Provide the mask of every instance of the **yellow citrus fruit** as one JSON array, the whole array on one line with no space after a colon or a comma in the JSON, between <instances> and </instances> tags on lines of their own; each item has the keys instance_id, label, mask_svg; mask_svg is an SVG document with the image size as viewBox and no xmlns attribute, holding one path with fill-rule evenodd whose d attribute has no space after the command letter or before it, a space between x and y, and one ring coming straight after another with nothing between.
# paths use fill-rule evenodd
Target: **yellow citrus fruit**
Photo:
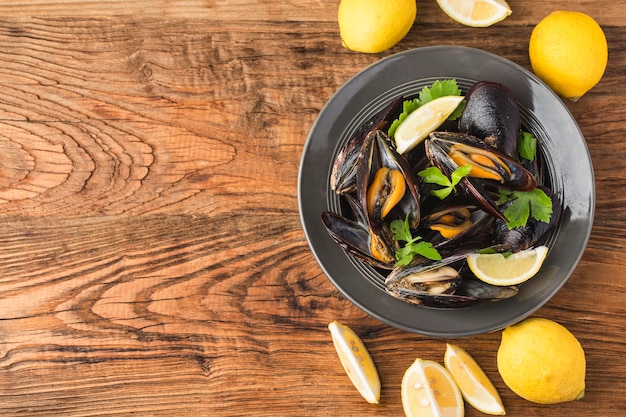
<instances>
[{"instance_id":1,"label":"yellow citrus fruit","mask_svg":"<svg viewBox=\"0 0 626 417\"><path fill-rule=\"evenodd\" d=\"M369 353L361 340L352 329L336 321L332 321L328 326L332 337L333 343L345 371L353 384L366 401L370 403L378 403L379 401L381 386L379 376L374 363Z\"/></svg>"},{"instance_id":2,"label":"yellow citrus fruit","mask_svg":"<svg viewBox=\"0 0 626 417\"><path fill-rule=\"evenodd\" d=\"M418 108L407 116L398 127L394 134L394 138L397 152L401 154L410 150L422 141L432 132L437 128L450 116L463 100L464 96L443 96L428 102Z\"/></svg>"},{"instance_id":3,"label":"yellow citrus fruit","mask_svg":"<svg viewBox=\"0 0 626 417\"><path fill-rule=\"evenodd\" d=\"M440 7L448 16L459 23L473 27L487 27L503 20L513 12L505 0L436 0Z\"/></svg>"},{"instance_id":4,"label":"yellow citrus fruit","mask_svg":"<svg viewBox=\"0 0 626 417\"><path fill-rule=\"evenodd\" d=\"M565 98L576 101L597 84L601 79L605 71L608 60L608 46L604 32L597 22L591 17L583 13L571 11L555 11L539 22L533 30L529 42L529 55L532 68L535 74L558 94Z\"/></svg>"},{"instance_id":5,"label":"yellow citrus fruit","mask_svg":"<svg viewBox=\"0 0 626 417\"><path fill-rule=\"evenodd\" d=\"M516 285L524 282L533 277L540 269L548 253L548 249L545 245L534 248L530 248L513 254L507 257L499 253L492 253L488 254L476 253L470 254L467 258L467 262L468 266L475 276L488 284L502 286Z\"/></svg>"},{"instance_id":6,"label":"yellow citrus fruit","mask_svg":"<svg viewBox=\"0 0 626 417\"><path fill-rule=\"evenodd\" d=\"M503 329L501 343L497 353L497 368L504 382L513 392L529 401L545 404L550 404L575 400L582 398L584 394L586 365L585 355L581 345L574 335L563 326L553 321L543 318L531 318Z\"/></svg>"},{"instance_id":7,"label":"yellow citrus fruit","mask_svg":"<svg viewBox=\"0 0 626 417\"><path fill-rule=\"evenodd\" d=\"M401 393L403 408L407 417L464 417L464 405L462 396L453 378L445 367L434 361L423 360L418 358L406 371L403 377L401 385Z\"/></svg>"},{"instance_id":8,"label":"yellow citrus fruit","mask_svg":"<svg viewBox=\"0 0 626 417\"><path fill-rule=\"evenodd\" d=\"M500 396L492 382L471 355L461 348L450 344L446 344L446 351L444 357L444 363L446 367L452 375L459 388L464 399L475 408L483 413L495 415L506 415L505 410Z\"/></svg>"},{"instance_id":9,"label":"yellow citrus fruit","mask_svg":"<svg viewBox=\"0 0 626 417\"><path fill-rule=\"evenodd\" d=\"M343 45L350 50L368 53L377 53L387 50L402 40L410 30L415 20L417 9L415 0L341 0L338 11L338 22Z\"/></svg>"}]
</instances>

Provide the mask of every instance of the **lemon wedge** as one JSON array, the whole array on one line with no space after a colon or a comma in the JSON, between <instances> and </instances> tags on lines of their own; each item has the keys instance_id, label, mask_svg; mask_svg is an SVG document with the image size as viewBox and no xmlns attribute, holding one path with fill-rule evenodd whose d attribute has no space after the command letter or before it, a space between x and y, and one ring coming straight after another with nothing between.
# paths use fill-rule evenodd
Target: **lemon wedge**
<instances>
[{"instance_id":1,"label":"lemon wedge","mask_svg":"<svg viewBox=\"0 0 626 417\"><path fill-rule=\"evenodd\" d=\"M332 321L328 326L332 337L333 343L344 369L351 381L358 391L368 403L376 404L379 402L381 386L379 376L374 363L369 353L361 340L352 329L336 321Z\"/></svg>"},{"instance_id":2,"label":"lemon wedge","mask_svg":"<svg viewBox=\"0 0 626 417\"><path fill-rule=\"evenodd\" d=\"M513 12L505 0L436 0L440 7L448 16L459 23L473 27L487 27L503 20Z\"/></svg>"},{"instance_id":3,"label":"lemon wedge","mask_svg":"<svg viewBox=\"0 0 626 417\"><path fill-rule=\"evenodd\" d=\"M522 283L533 277L540 269L548 253L548 248L544 245L539 247L527 249L513 254L507 257L499 253L491 254L484 254L476 253L470 254L467 258L467 262L470 269L477 278L489 284L503 286L514 285Z\"/></svg>"},{"instance_id":4,"label":"lemon wedge","mask_svg":"<svg viewBox=\"0 0 626 417\"><path fill-rule=\"evenodd\" d=\"M406 119L399 124L395 132L394 137L397 152L402 154L408 151L424 140L428 135L436 129L450 116L463 100L464 96L444 96L425 103L407 116Z\"/></svg>"},{"instance_id":5,"label":"lemon wedge","mask_svg":"<svg viewBox=\"0 0 626 417\"><path fill-rule=\"evenodd\" d=\"M401 387L401 395L404 412L407 417L464 417L464 405L462 396L452 376L445 367L434 361L423 360L418 358L406 371L403 377Z\"/></svg>"},{"instance_id":6,"label":"lemon wedge","mask_svg":"<svg viewBox=\"0 0 626 417\"><path fill-rule=\"evenodd\" d=\"M505 415L506 413L499 394L491 381L471 355L461 348L450 344L446 344L446 351L444 357L444 363L446 367L452 375L459 388L464 399L471 405L478 410L484 413L494 415Z\"/></svg>"}]
</instances>

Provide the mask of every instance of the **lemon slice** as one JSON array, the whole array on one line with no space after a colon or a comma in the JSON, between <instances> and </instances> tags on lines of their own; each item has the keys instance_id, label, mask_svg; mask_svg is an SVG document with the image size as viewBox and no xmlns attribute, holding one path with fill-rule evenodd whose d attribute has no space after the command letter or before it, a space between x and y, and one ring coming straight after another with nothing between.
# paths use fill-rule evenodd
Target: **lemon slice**
<instances>
[{"instance_id":1,"label":"lemon slice","mask_svg":"<svg viewBox=\"0 0 626 417\"><path fill-rule=\"evenodd\" d=\"M446 350L444 358L444 363L446 367L452 375L459 388L464 399L471 405L478 410L484 413L494 415L505 415L506 413L499 394L493 384L483 370L477 363L466 351L459 347L451 344L446 344Z\"/></svg>"},{"instance_id":2,"label":"lemon slice","mask_svg":"<svg viewBox=\"0 0 626 417\"><path fill-rule=\"evenodd\" d=\"M448 16L459 23L473 27L486 27L501 21L513 12L505 0L436 0L440 7Z\"/></svg>"},{"instance_id":3,"label":"lemon slice","mask_svg":"<svg viewBox=\"0 0 626 417\"><path fill-rule=\"evenodd\" d=\"M498 253L494 254L482 254L476 253L470 254L467 258L467 262L470 269L477 278L489 284L503 286L514 285L522 283L533 277L540 269L546 257L549 249L545 246L539 246L539 247L527 249L513 254L508 257Z\"/></svg>"},{"instance_id":4,"label":"lemon slice","mask_svg":"<svg viewBox=\"0 0 626 417\"><path fill-rule=\"evenodd\" d=\"M463 96L443 96L426 103L410 113L403 122L399 124L394 136L397 152L401 154L406 152L414 147L426 138L432 132L442 124L455 110L464 98Z\"/></svg>"},{"instance_id":5,"label":"lemon slice","mask_svg":"<svg viewBox=\"0 0 626 417\"><path fill-rule=\"evenodd\" d=\"M368 403L376 404L379 402L381 385L378 373L374 363L369 353L361 340L351 328L334 321L328 325L334 345L344 369L353 384Z\"/></svg>"},{"instance_id":6,"label":"lemon slice","mask_svg":"<svg viewBox=\"0 0 626 417\"><path fill-rule=\"evenodd\" d=\"M418 358L406 371L403 377L401 387L401 393L403 408L407 417L464 417L464 405L462 395L448 370L437 362L424 360Z\"/></svg>"}]
</instances>

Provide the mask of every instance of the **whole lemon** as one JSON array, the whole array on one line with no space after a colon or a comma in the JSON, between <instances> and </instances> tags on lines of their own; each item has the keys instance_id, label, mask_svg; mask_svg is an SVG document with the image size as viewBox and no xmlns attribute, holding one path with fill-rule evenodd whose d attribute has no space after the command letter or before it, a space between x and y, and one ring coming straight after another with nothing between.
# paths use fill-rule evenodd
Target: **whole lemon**
<instances>
[{"instance_id":1,"label":"whole lemon","mask_svg":"<svg viewBox=\"0 0 626 417\"><path fill-rule=\"evenodd\" d=\"M608 59L608 46L604 32L597 22L591 17L583 13L571 11L555 11L539 22L533 30L529 42L529 55L532 68L535 74L558 94L572 101L576 101L599 82L605 71Z\"/></svg>"},{"instance_id":2,"label":"whole lemon","mask_svg":"<svg viewBox=\"0 0 626 417\"><path fill-rule=\"evenodd\" d=\"M416 18L417 8L415 0L341 0L338 11L338 21L342 42L345 47L353 51L369 53L378 53L390 48L404 38L411 28Z\"/></svg>"},{"instance_id":3,"label":"whole lemon","mask_svg":"<svg viewBox=\"0 0 626 417\"><path fill-rule=\"evenodd\" d=\"M577 338L563 326L553 321L543 318L531 318L503 329L501 343L497 353L497 368L504 382L511 390L524 399L541 404L550 404L575 400L584 397L586 362L583 349Z\"/></svg>"}]
</instances>

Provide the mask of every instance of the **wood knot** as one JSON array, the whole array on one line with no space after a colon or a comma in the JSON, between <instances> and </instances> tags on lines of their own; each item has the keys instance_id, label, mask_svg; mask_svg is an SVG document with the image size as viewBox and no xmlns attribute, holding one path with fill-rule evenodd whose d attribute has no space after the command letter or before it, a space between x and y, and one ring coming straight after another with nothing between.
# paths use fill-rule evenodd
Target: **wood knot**
<instances>
[{"instance_id":1,"label":"wood knot","mask_svg":"<svg viewBox=\"0 0 626 417\"><path fill-rule=\"evenodd\" d=\"M152 67L149 64L145 63L141 65L139 69L139 73L141 74L142 78L146 78L147 79L151 78L151 77L153 73Z\"/></svg>"}]
</instances>

